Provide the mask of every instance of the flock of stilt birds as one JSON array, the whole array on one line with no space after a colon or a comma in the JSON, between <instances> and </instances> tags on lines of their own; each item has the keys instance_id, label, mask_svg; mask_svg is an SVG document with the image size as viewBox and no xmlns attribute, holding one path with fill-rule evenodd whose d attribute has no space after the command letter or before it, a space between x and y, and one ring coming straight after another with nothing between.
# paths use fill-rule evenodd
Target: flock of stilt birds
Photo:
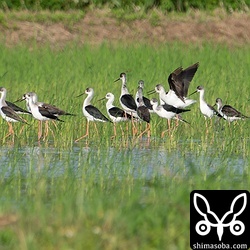
<instances>
[{"instance_id":1,"label":"flock of stilt birds","mask_svg":"<svg viewBox=\"0 0 250 250\"><path fill-rule=\"evenodd\" d=\"M168 93L161 84L156 85L154 90L147 92L150 94L157 92L159 95L159 102L155 97L150 100L143 95L144 82L141 79L138 83L138 87L135 98L129 93L127 86L126 73L121 73L119 78L115 82L121 80L121 94L119 99L121 108L114 106L113 103L115 98L112 93L107 93L103 99L107 98L106 108L109 119L90 103L94 94L93 88L87 88L84 93L88 96L84 99L82 111L87 120L86 134L75 140L76 142L89 135L89 122L113 122L114 126L114 136L116 136L116 128L115 124L119 122L132 121L133 135L140 137L145 133L150 138L150 124L151 114L154 113L168 121L168 131L170 131L170 120L173 119L187 123L189 123L181 117L182 113L190 111L187 107L195 103L196 101L188 98L188 92L189 86L200 64L196 63L185 69L179 67L170 74L168 78L169 88ZM29 114L39 121L38 132L38 140L42 139L42 122L46 121L44 138L48 135L49 129L47 121L62 121L59 117L63 115L73 115L62 110L53 105L41 102L38 102L37 94L33 92L29 92L23 95L24 96L16 101L26 100L26 104L27 110L22 109L13 103L6 101L6 95L7 91L4 87L0 87L1 98L0 99L0 110L2 118L8 122L9 127L9 131L6 137L13 135L14 139L14 131L12 125L13 122L27 123L25 119L20 116L20 114ZM200 110L206 119L215 116L230 122L241 119L249 118L231 106L229 105L222 105L222 100L219 98L216 99L217 109L207 103L204 98L204 87L198 86L196 90L191 95L197 92L200 94ZM138 121L146 121L146 129L138 134ZM165 131L162 134L163 137Z\"/></svg>"}]
</instances>

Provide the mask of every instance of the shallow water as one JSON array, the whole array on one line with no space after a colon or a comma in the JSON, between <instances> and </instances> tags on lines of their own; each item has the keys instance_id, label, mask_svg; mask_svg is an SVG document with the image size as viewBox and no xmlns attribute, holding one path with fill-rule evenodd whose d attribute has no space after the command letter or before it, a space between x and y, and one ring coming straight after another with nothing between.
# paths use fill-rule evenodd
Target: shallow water
<instances>
[{"instance_id":1,"label":"shallow water","mask_svg":"<svg viewBox=\"0 0 250 250\"><path fill-rule=\"evenodd\" d=\"M103 178L111 178L115 176L118 178L123 178L129 176L136 179L141 178L149 180L156 177L173 176L177 176L184 177L188 175L198 174L205 175L214 174L218 172L230 173L237 177L248 171L249 161L242 156L236 155L225 156L216 153L212 146L205 151L199 150L199 141L196 141L197 145L194 149L184 148L182 141L175 147L168 149L162 144L149 144L145 141L135 145L132 144L127 147L121 148L114 146L103 146L93 145L85 147L81 144L76 144L66 150L50 146L41 145L20 147L10 146L1 147L0 156L0 175L5 178L17 175L25 178L26 175L43 173L49 177L59 177L64 175L69 172L76 177L84 176L91 176L95 175L97 179L101 176Z\"/></svg>"}]
</instances>

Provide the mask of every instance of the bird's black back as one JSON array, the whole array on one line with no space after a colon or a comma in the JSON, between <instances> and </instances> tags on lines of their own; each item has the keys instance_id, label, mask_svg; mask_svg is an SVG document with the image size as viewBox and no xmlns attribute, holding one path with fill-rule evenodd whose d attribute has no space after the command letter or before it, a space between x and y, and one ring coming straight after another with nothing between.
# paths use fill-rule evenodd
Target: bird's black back
<instances>
[{"instance_id":1,"label":"bird's black back","mask_svg":"<svg viewBox=\"0 0 250 250\"><path fill-rule=\"evenodd\" d=\"M16 113L31 114L29 111L25 110L11 102L7 101L6 100L6 104L13 109Z\"/></svg>"},{"instance_id":2,"label":"bird's black back","mask_svg":"<svg viewBox=\"0 0 250 250\"><path fill-rule=\"evenodd\" d=\"M113 107L109 109L108 112L109 112L111 116L113 116L117 118L118 117L122 117L126 118L125 117L129 119L131 119L131 115L127 113L123 110L117 107Z\"/></svg>"},{"instance_id":3,"label":"bird's black back","mask_svg":"<svg viewBox=\"0 0 250 250\"><path fill-rule=\"evenodd\" d=\"M1 109L4 114L8 117L20 122L26 123L22 118L18 116L12 108L8 106L3 106Z\"/></svg>"},{"instance_id":4,"label":"bird's black back","mask_svg":"<svg viewBox=\"0 0 250 250\"><path fill-rule=\"evenodd\" d=\"M243 118L245 117L246 119L246 116L245 116L240 112L231 106L229 105L224 105L222 108L222 113L229 117L239 117Z\"/></svg>"},{"instance_id":5,"label":"bird's black back","mask_svg":"<svg viewBox=\"0 0 250 250\"><path fill-rule=\"evenodd\" d=\"M56 116L50 113L47 109L42 107L38 107L39 111L41 114L41 115L53 120L55 120L63 122L63 121Z\"/></svg>"},{"instance_id":6,"label":"bird's black back","mask_svg":"<svg viewBox=\"0 0 250 250\"><path fill-rule=\"evenodd\" d=\"M150 121L150 113L147 107L143 106L141 106L137 108L137 113L138 115L142 120L147 122L148 124Z\"/></svg>"},{"instance_id":7,"label":"bird's black back","mask_svg":"<svg viewBox=\"0 0 250 250\"><path fill-rule=\"evenodd\" d=\"M126 95L121 96L121 98L120 98L122 103L127 107L132 110L135 110L136 112L137 106L133 97L129 94L124 94Z\"/></svg>"},{"instance_id":8,"label":"bird's black back","mask_svg":"<svg viewBox=\"0 0 250 250\"><path fill-rule=\"evenodd\" d=\"M110 121L107 117L102 114L96 107L92 105L89 105L85 107L85 110L92 116L96 119L97 119L104 121L108 121L106 122Z\"/></svg>"},{"instance_id":9,"label":"bird's black back","mask_svg":"<svg viewBox=\"0 0 250 250\"><path fill-rule=\"evenodd\" d=\"M190 109L180 109L173 106L165 103L166 104L162 105L164 109L170 112L172 112L178 114L190 111Z\"/></svg>"},{"instance_id":10,"label":"bird's black back","mask_svg":"<svg viewBox=\"0 0 250 250\"><path fill-rule=\"evenodd\" d=\"M151 104L149 99L148 98L143 96L143 101L145 105L149 110L153 110L153 108ZM137 98L137 102L139 102L139 98Z\"/></svg>"}]
</instances>

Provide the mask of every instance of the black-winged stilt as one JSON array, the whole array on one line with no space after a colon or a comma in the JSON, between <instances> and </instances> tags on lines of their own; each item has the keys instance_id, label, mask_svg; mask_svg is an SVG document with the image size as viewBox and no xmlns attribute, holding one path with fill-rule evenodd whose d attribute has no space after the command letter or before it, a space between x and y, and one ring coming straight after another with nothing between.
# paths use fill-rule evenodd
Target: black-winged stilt
<instances>
[{"instance_id":1,"label":"black-winged stilt","mask_svg":"<svg viewBox=\"0 0 250 250\"><path fill-rule=\"evenodd\" d=\"M1 95L0 100L0 111L2 118L6 120L8 124L9 128L9 132L8 133L5 137L5 138L11 135L13 135L13 140L14 138L14 132L12 124L14 122L18 122L27 123L24 119L19 116L11 107L7 105L6 100L5 101L7 92L6 88L2 87L0 87L0 91Z\"/></svg>"},{"instance_id":2,"label":"black-winged stilt","mask_svg":"<svg viewBox=\"0 0 250 250\"><path fill-rule=\"evenodd\" d=\"M34 118L38 120L39 121L38 130L38 140L40 140L42 136L42 122L45 121L57 121L64 122L58 118L59 117L51 113L50 112L46 107L39 106L38 104L34 102L36 94L37 93L31 92L27 92L27 93L23 95L23 100L27 100L28 102L29 107ZM44 139L45 139L48 134L48 131L46 131Z\"/></svg>"},{"instance_id":3,"label":"black-winged stilt","mask_svg":"<svg viewBox=\"0 0 250 250\"><path fill-rule=\"evenodd\" d=\"M249 117L244 115L240 112L231 106L229 105L223 105L222 102L221 98L217 98L216 101L217 109L219 114L226 120L230 122L237 120L239 120L249 118Z\"/></svg>"},{"instance_id":4,"label":"black-winged stilt","mask_svg":"<svg viewBox=\"0 0 250 250\"><path fill-rule=\"evenodd\" d=\"M193 100L187 98L189 85L193 78L198 68L199 64L198 62L194 64L185 69L181 67L178 68L171 73L168 78L169 88L170 88L168 92L165 91L164 87L160 84L156 85L155 90L156 91L153 90L154 93L155 91L159 93L160 98L163 102L178 108L185 108L196 102L197 101Z\"/></svg>"},{"instance_id":5,"label":"black-winged stilt","mask_svg":"<svg viewBox=\"0 0 250 250\"><path fill-rule=\"evenodd\" d=\"M151 113L154 112L152 106L150 102L150 99L146 98L148 97L143 96L142 99L143 97L143 101L145 105ZM139 96L138 89L140 88L138 88L135 96L135 101L138 108L139 105ZM144 87L144 82L143 80L139 80L138 85L138 87L141 87L143 91Z\"/></svg>"},{"instance_id":6,"label":"black-winged stilt","mask_svg":"<svg viewBox=\"0 0 250 250\"><path fill-rule=\"evenodd\" d=\"M139 102L137 109L137 114L139 118L147 123L146 128L145 130L140 133L138 137L141 137L144 133L148 132L148 139L150 136L150 114L149 110L146 106L143 100L143 92L142 87L138 87L138 91L137 89Z\"/></svg>"},{"instance_id":7,"label":"black-winged stilt","mask_svg":"<svg viewBox=\"0 0 250 250\"><path fill-rule=\"evenodd\" d=\"M116 130L116 123L121 122L123 122L128 121L132 119L132 116L128 113L127 113L123 110L120 108L113 105L114 100L115 98L113 94L111 93L107 93L105 97L100 99L100 100L107 99L106 105L106 109L109 116L114 125L114 137L117 135ZM122 127L121 129L121 130L123 134Z\"/></svg>"},{"instance_id":8,"label":"black-winged stilt","mask_svg":"<svg viewBox=\"0 0 250 250\"><path fill-rule=\"evenodd\" d=\"M119 99L122 107L126 112L131 113L131 115L135 115L137 107L135 101L133 97L129 92L126 84L127 84L126 74L125 73L121 73L119 78L115 80L115 82L119 80L121 80L122 84L121 90L121 94Z\"/></svg>"},{"instance_id":9,"label":"black-winged stilt","mask_svg":"<svg viewBox=\"0 0 250 250\"><path fill-rule=\"evenodd\" d=\"M158 105L158 102L156 98L151 99L151 103L153 107L154 112L159 116L168 120L168 130L170 133L170 120L172 119L176 119L186 123L188 123L188 122L181 118L180 114L184 112L191 111L188 109L180 109L168 104ZM162 138L163 136L166 131L163 131L161 135Z\"/></svg>"},{"instance_id":10,"label":"black-winged stilt","mask_svg":"<svg viewBox=\"0 0 250 250\"><path fill-rule=\"evenodd\" d=\"M214 107L210 105L205 101L204 96L205 91L204 87L200 86L198 86L196 90L192 93L191 92L190 96L193 95L193 94L198 92L200 95L200 110L202 114L203 114L205 118L211 118L215 115L220 116L218 112L214 109Z\"/></svg>"},{"instance_id":11,"label":"black-winged stilt","mask_svg":"<svg viewBox=\"0 0 250 250\"><path fill-rule=\"evenodd\" d=\"M84 135L74 141L77 142L82 139L89 135L89 122L91 121L96 122L94 121L103 122L110 122L110 120L100 112L101 111L94 106L90 104L94 94L94 92L93 88L87 88L85 91L85 92L77 96L78 97L82 96L85 93L87 96L84 101L83 103L83 107L82 108L83 114L87 119L87 126L85 135ZM97 128L95 122L94 124L95 128L98 134Z\"/></svg>"}]
</instances>

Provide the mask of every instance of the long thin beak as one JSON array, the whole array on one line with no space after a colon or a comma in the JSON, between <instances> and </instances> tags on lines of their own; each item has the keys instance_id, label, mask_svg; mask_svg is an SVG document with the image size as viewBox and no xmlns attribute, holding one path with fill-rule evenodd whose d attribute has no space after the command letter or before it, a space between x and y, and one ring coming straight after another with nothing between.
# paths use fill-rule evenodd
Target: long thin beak
<instances>
[{"instance_id":1,"label":"long thin beak","mask_svg":"<svg viewBox=\"0 0 250 250\"><path fill-rule=\"evenodd\" d=\"M101 101L105 99L107 97L104 97L100 99L97 101Z\"/></svg>"},{"instance_id":2,"label":"long thin beak","mask_svg":"<svg viewBox=\"0 0 250 250\"><path fill-rule=\"evenodd\" d=\"M15 101L14 102L14 103L19 102L21 102L25 100L26 99L23 95L23 97L18 99Z\"/></svg>"},{"instance_id":3,"label":"long thin beak","mask_svg":"<svg viewBox=\"0 0 250 250\"><path fill-rule=\"evenodd\" d=\"M79 97L85 94L85 92L81 94L75 97Z\"/></svg>"},{"instance_id":4,"label":"long thin beak","mask_svg":"<svg viewBox=\"0 0 250 250\"><path fill-rule=\"evenodd\" d=\"M147 94L150 95L154 93L156 93L155 89L148 91Z\"/></svg>"},{"instance_id":5,"label":"long thin beak","mask_svg":"<svg viewBox=\"0 0 250 250\"><path fill-rule=\"evenodd\" d=\"M113 81L116 82L121 79L119 78Z\"/></svg>"},{"instance_id":6,"label":"long thin beak","mask_svg":"<svg viewBox=\"0 0 250 250\"><path fill-rule=\"evenodd\" d=\"M196 91L198 90L195 91L188 96L190 96L198 92Z\"/></svg>"},{"instance_id":7,"label":"long thin beak","mask_svg":"<svg viewBox=\"0 0 250 250\"><path fill-rule=\"evenodd\" d=\"M216 102L213 106L214 108L216 106Z\"/></svg>"}]
</instances>

